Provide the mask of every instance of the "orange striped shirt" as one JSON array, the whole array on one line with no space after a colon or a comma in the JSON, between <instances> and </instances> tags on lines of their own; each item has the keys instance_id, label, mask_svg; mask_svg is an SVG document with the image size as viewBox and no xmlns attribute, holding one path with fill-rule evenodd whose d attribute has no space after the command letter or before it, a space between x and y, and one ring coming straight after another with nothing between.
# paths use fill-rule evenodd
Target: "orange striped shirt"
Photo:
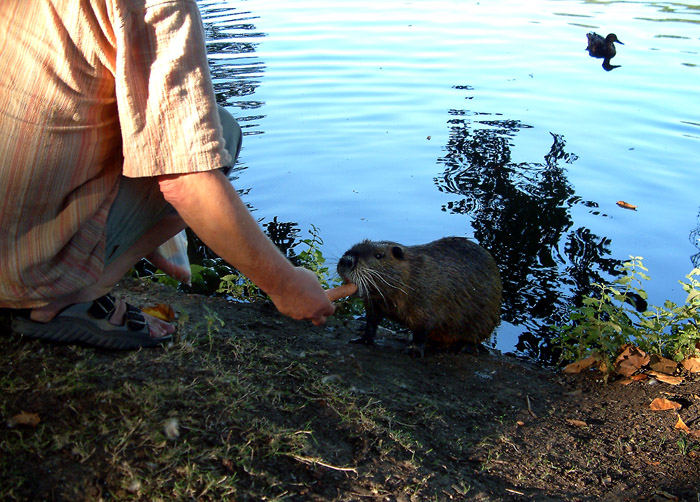
<instances>
[{"instance_id":1,"label":"orange striped shirt","mask_svg":"<svg viewBox=\"0 0 700 502\"><path fill-rule=\"evenodd\" d=\"M75 292L96 281L104 267L105 220L117 190L120 175L142 177L211 170L231 164L230 155L225 151L206 55L202 23L195 0L0 0L0 307L25 308L41 306L49 300Z\"/></svg>"}]
</instances>

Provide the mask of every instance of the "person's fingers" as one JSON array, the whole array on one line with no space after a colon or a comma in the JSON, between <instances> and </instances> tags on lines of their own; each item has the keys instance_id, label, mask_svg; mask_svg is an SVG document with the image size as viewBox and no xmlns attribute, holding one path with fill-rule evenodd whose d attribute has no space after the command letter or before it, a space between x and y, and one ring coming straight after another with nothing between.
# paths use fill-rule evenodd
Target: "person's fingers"
<instances>
[{"instance_id":1,"label":"person's fingers","mask_svg":"<svg viewBox=\"0 0 700 502\"><path fill-rule=\"evenodd\" d=\"M328 296L329 301L333 302L356 293L358 289L356 285L352 283L347 283L340 286L329 289L325 291L327 298Z\"/></svg>"}]
</instances>

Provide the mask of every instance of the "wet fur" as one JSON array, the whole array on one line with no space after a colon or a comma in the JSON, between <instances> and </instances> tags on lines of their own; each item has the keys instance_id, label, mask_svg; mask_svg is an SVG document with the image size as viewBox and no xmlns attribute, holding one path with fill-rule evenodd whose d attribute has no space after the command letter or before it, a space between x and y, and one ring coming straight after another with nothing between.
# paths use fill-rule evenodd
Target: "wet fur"
<instances>
[{"instance_id":1,"label":"wet fur","mask_svg":"<svg viewBox=\"0 0 700 502\"><path fill-rule=\"evenodd\" d=\"M350 248L339 261L338 272L347 281L355 283L358 287L358 294L364 301L367 313L367 323L363 335L356 341L372 344L378 324L385 317L398 322L414 332L414 344L452 348L456 349L468 344L477 344L488 337L500 320L501 284L499 271L491 255L479 245L465 238L448 237L427 244L412 246L386 241L363 241Z\"/></svg>"}]
</instances>

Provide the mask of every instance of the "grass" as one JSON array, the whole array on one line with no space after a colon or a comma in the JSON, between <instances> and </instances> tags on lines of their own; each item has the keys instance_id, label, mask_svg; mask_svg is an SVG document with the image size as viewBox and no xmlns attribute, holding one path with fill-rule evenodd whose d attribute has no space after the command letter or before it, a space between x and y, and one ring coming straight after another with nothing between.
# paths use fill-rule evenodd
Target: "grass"
<instances>
[{"instance_id":1,"label":"grass","mask_svg":"<svg viewBox=\"0 0 700 502\"><path fill-rule=\"evenodd\" d=\"M2 435L2 477L9 481L0 483L0 499L14 499L35 483L36 472L22 469L29 459L42 459L48 471L53 461L72 464L77 479L95 469L111 473L101 486L85 487L79 482L64 487L66 497L79 497L93 489L115 498L218 500L229 496L268 499L284 498L287 487L282 474L299 470L301 478L311 471L342 476L355 474L353 445L338 444L336 450L328 449L323 436L330 430L346 430L344 441L353 440L365 450L378 450L382 456L411 455L417 449L408 427L402 427L376 399L358 396L325 377L312 355L296 360L257 342L254 338L220 333L224 323L214 312L205 309L203 320L181 328L179 341L162 351L138 352L116 356L78 347L47 347L35 342L16 345L9 357L17 369L2 373L3 391L26 402L2 401L3 416L24 406L39 414L41 422L36 429L13 429ZM176 419L180 436L168 438L164 427L167 420ZM61 360L75 361L67 372Z\"/></svg>"}]
</instances>

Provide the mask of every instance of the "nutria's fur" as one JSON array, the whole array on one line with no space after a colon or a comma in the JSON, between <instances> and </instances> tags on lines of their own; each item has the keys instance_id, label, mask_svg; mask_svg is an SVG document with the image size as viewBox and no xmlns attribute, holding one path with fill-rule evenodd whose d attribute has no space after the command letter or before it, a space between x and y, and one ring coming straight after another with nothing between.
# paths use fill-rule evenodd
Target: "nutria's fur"
<instances>
[{"instance_id":1,"label":"nutria's fur","mask_svg":"<svg viewBox=\"0 0 700 502\"><path fill-rule=\"evenodd\" d=\"M338 263L338 272L345 281L358 285L358 295L363 299L367 314L367 322L363 336L354 341L371 344L376 333L378 323L385 317L395 320L412 331L414 344L422 351L424 345L457 349L468 344L475 345L487 338L498 324L500 316L502 286L499 271L491 254L479 245L465 238L447 237L424 245L408 246L386 241L376 242L366 240L355 245L345 253Z\"/></svg>"}]
</instances>

